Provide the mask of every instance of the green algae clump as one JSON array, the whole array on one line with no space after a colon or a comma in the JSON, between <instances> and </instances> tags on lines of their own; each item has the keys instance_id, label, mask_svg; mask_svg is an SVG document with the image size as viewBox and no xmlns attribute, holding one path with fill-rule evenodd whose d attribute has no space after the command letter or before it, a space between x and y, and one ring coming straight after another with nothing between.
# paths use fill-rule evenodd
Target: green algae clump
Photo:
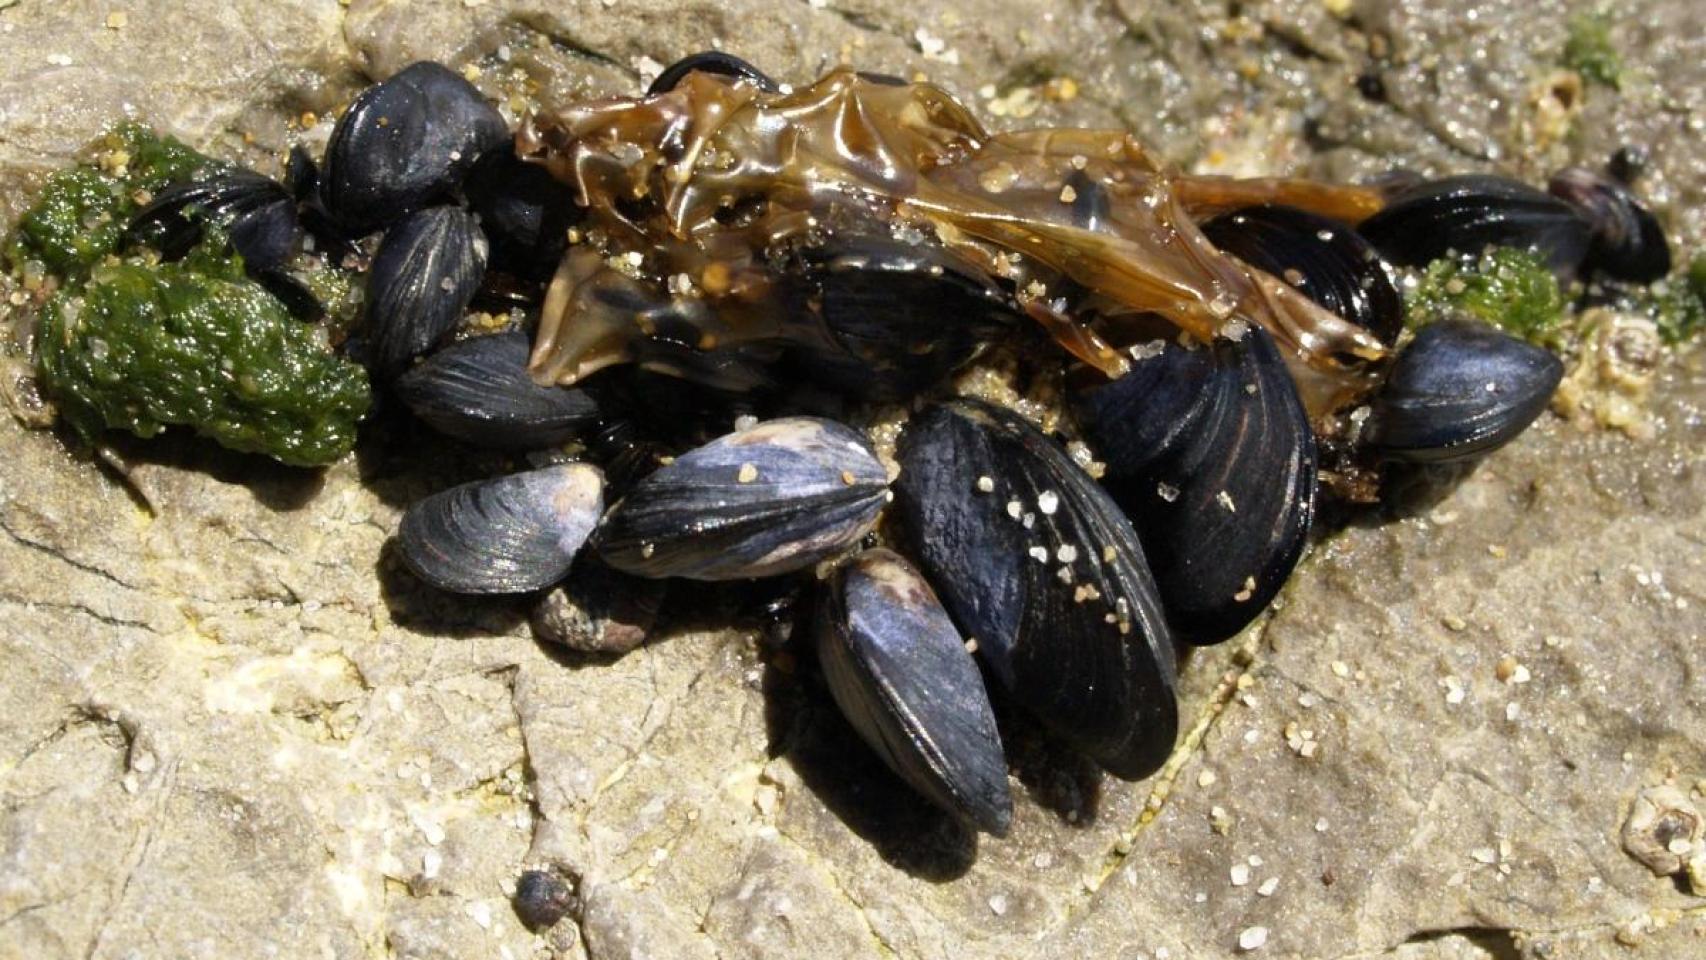
<instances>
[{"instance_id":1,"label":"green algae clump","mask_svg":"<svg viewBox=\"0 0 1706 960\"><path fill-rule=\"evenodd\" d=\"M333 462L354 448L357 422L366 414L371 399L365 371L331 354L317 330L291 317L275 298L243 276L239 262L207 254L204 248L180 263L154 264L140 258L97 265L84 284L59 291L45 306L36 337L38 370L43 384L68 422L90 440L103 428L123 429L147 438L169 425L184 425L233 449L267 454L289 465L314 466Z\"/></svg>"},{"instance_id":2,"label":"green algae clump","mask_svg":"<svg viewBox=\"0 0 1706 960\"><path fill-rule=\"evenodd\" d=\"M1468 314L1533 343L1556 350L1562 346L1566 314L1566 300L1552 272L1538 255L1524 249L1493 247L1478 258L1435 260L1422 271L1417 285L1407 298L1407 323L1413 327L1452 315Z\"/></svg>"},{"instance_id":3,"label":"green algae clump","mask_svg":"<svg viewBox=\"0 0 1706 960\"><path fill-rule=\"evenodd\" d=\"M1562 57L1563 65L1576 72L1585 80L1614 89L1620 89L1623 66L1620 55L1613 44L1610 35L1610 21L1606 16L1595 14L1580 14L1570 19Z\"/></svg>"}]
</instances>

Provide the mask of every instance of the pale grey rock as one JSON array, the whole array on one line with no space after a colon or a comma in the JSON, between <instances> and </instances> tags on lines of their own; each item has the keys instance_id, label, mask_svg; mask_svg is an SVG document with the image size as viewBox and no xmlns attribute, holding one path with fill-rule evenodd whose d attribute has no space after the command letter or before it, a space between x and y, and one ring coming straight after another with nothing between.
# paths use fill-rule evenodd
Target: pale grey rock
<instances>
[{"instance_id":1,"label":"pale grey rock","mask_svg":"<svg viewBox=\"0 0 1706 960\"><path fill-rule=\"evenodd\" d=\"M536 642L515 603L445 598L413 583L384 550L402 505L478 467L378 444L322 474L285 471L181 438L116 444L136 497L50 434L0 425L0 944L27 957L710 957L715 956L1229 958L1247 928L1270 930L1258 956L1536 957L1695 957L1706 941L1702 902L1625 854L1619 834L1640 791L1670 782L1696 803L1706 769L1706 694L1700 686L1706 593L1706 363L1698 352L1659 371L1652 442L1581 430L1551 417L1444 497L1386 525L1354 524L1318 546L1261 631L1191 658L1182 681L1189 736L1168 770L1136 786L1107 779L1013 723L1016 811L1009 839L972 838L931 812L867 754L808 674L701 615L611 662L565 662ZM1571 136L1544 141L1526 98L1552 68L1571 4L1470 4L1358 2L1347 19L1316 0L1223 4L937 2L721 3L362 0L175 4L165 17L141 5L21 1L0 15L0 209L13 218L37 181L132 103L136 113L224 156L273 164L292 136L321 140L360 74L382 76L421 56L477 61L487 90L509 93L518 72L550 99L639 89L647 70L716 43L797 82L840 60L903 75L925 70L1003 125L1127 125L1169 158L1204 170L1370 172L1399 159L1433 172L1597 161L1626 139L1652 146L1656 204L1687 244L1702 240L1706 154L1698 145L1706 55L1685 0L1625 4L1616 33L1633 73L1622 95L1588 88ZM526 931L508 906L521 870L544 863L579 879L582 908L543 938ZM1014 95L1014 86L1053 70L1079 83L1075 99ZM1385 80L1388 103L1364 99L1352 81L1371 67Z\"/></svg>"}]
</instances>

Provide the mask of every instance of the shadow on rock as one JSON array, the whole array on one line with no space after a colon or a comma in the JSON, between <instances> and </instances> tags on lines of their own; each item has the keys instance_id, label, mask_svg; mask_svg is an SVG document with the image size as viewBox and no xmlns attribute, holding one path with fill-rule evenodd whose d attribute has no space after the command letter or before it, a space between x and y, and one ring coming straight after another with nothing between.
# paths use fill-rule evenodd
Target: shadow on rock
<instances>
[{"instance_id":1,"label":"shadow on rock","mask_svg":"<svg viewBox=\"0 0 1706 960\"><path fill-rule=\"evenodd\" d=\"M323 470L288 466L263 455L233 451L183 428L171 428L152 438L142 438L117 431L108 431L100 440L112 457L102 463L121 475L114 477L149 506L156 506L149 490L128 473L144 466L205 474L222 483L246 487L259 503L277 512L291 512L307 507L326 485ZM75 451L80 444L73 432L59 431L60 439Z\"/></svg>"},{"instance_id":2,"label":"shadow on rock","mask_svg":"<svg viewBox=\"0 0 1706 960\"><path fill-rule=\"evenodd\" d=\"M423 583L410 572L399 557L395 537L386 541L375 564L375 575L380 587L381 597L396 625L426 637L463 638L504 635L512 632L526 620L527 600L513 596L480 597L449 594Z\"/></svg>"}]
</instances>

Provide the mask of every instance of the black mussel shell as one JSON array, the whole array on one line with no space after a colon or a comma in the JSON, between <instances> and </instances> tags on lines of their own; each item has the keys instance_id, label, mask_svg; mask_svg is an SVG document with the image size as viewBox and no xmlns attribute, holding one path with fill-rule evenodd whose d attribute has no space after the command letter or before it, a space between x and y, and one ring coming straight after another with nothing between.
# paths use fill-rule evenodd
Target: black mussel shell
<instances>
[{"instance_id":1,"label":"black mussel shell","mask_svg":"<svg viewBox=\"0 0 1706 960\"><path fill-rule=\"evenodd\" d=\"M510 135L502 115L464 77L435 62L418 62L361 93L335 126L327 147L319 195L329 211L346 228L355 233L367 233L451 194L482 153L508 142Z\"/></svg>"},{"instance_id":2,"label":"black mussel shell","mask_svg":"<svg viewBox=\"0 0 1706 960\"><path fill-rule=\"evenodd\" d=\"M1201 226L1204 234L1217 248L1291 285L1331 312L1372 332L1387 345L1394 344L1403 324L1402 303L1375 248L1350 226L1293 207L1266 205L1246 208L1216 217Z\"/></svg>"},{"instance_id":3,"label":"black mussel shell","mask_svg":"<svg viewBox=\"0 0 1706 960\"><path fill-rule=\"evenodd\" d=\"M581 436L598 422L601 409L596 399L585 389L536 384L526 371L531 342L522 331L514 330L492 335L474 337L441 349L400 376L395 383L395 393L416 416L440 432L475 445L520 450L554 447Z\"/></svg>"},{"instance_id":4,"label":"black mussel shell","mask_svg":"<svg viewBox=\"0 0 1706 960\"><path fill-rule=\"evenodd\" d=\"M1627 187L1608 176L1580 167L1563 169L1550 180L1549 192L1575 207L1592 226L1593 235L1587 266L1618 279L1639 283L1647 283L1664 277L1671 269L1671 255L1662 227Z\"/></svg>"},{"instance_id":5,"label":"black mussel shell","mask_svg":"<svg viewBox=\"0 0 1706 960\"><path fill-rule=\"evenodd\" d=\"M127 230L127 241L154 244L167 260L179 259L202 240L205 224L210 220L225 231L234 250L243 257L246 267L255 272L277 268L295 254L301 239L295 199L283 185L254 172L239 169L221 173L207 179L170 185L134 215Z\"/></svg>"},{"instance_id":6,"label":"black mussel shell","mask_svg":"<svg viewBox=\"0 0 1706 960\"><path fill-rule=\"evenodd\" d=\"M388 230L375 255L368 276L365 336L369 342L372 370L381 380L395 377L414 358L426 352L459 323L484 278L488 247L474 216L459 207L441 206L412 213Z\"/></svg>"},{"instance_id":7,"label":"black mussel shell","mask_svg":"<svg viewBox=\"0 0 1706 960\"><path fill-rule=\"evenodd\" d=\"M1194 644L1215 644L1235 635L1269 604L1290 575L1302 553L1315 511L1317 449L1306 413L1283 362L1266 331L1252 325L1239 340L1218 339L1210 346L1187 349L1173 340L1155 340L1152 353L1117 380L1100 380L1072 396L1078 421L1106 467L1104 483L1138 530L1175 636Z\"/></svg>"},{"instance_id":8,"label":"black mussel shell","mask_svg":"<svg viewBox=\"0 0 1706 960\"><path fill-rule=\"evenodd\" d=\"M724 580L765 577L804 569L851 548L871 529L887 497L887 474L862 436L844 425L816 418L798 417L767 421L720 438L680 456L644 478L609 511L594 537L600 556L612 567L642 576Z\"/></svg>"},{"instance_id":9,"label":"black mussel shell","mask_svg":"<svg viewBox=\"0 0 1706 960\"><path fill-rule=\"evenodd\" d=\"M870 235L837 234L823 244L791 250L781 269L791 322L789 333L794 359L803 366L809 381L849 395L873 399L901 399L933 384L968 361L982 345L1023 320L1010 298L992 279L938 245Z\"/></svg>"},{"instance_id":10,"label":"black mussel shell","mask_svg":"<svg viewBox=\"0 0 1706 960\"><path fill-rule=\"evenodd\" d=\"M1001 741L979 670L952 621L923 577L899 555L882 548L862 553L830 577L818 608L816 632L818 657L835 701L861 736L899 776L931 802L975 828L1002 837L1011 823L1012 808Z\"/></svg>"},{"instance_id":11,"label":"black mussel shell","mask_svg":"<svg viewBox=\"0 0 1706 960\"><path fill-rule=\"evenodd\" d=\"M677 61L664 69L649 86L646 92L648 96L672 90L691 72L704 72L750 82L760 90L767 93L776 93L779 89L775 81L744 59L719 51L712 50L692 54Z\"/></svg>"},{"instance_id":12,"label":"black mussel shell","mask_svg":"<svg viewBox=\"0 0 1706 960\"><path fill-rule=\"evenodd\" d=\"M1370 402L1371 412L1362 436L1370 448L1387 459L1417 462L1442 462L1470 460L1492 451L1520 434L1545 409L1563 374L1562 362L1552 353L1483 324L1460 320L1443 320L1424 326L1397 358L1385 382Z\"/></svg>"},{"instance_id":13,"label":"black mussel shell","mask_svg":"<svg viewBox=\"0 0 1706 960\"><path fill-rule=\"evenodd\" d=\"M529 592L550 586L566 576L578 551L594 527L602 510L603 479L597 467L571 462L458 486L416 502L404 514L397 537L401 557L410 570L433 587L460 594L504 594Z\"/></svg>"},{"instance_id":14,"label":"black mussel shell","mask_svg":"<svg viewBox=\"0 0 1706 960\"><path fill-rule=\"evenodd\" d=\"M1451 254L1478 255L1489 245L1534 249L1560 277L1572 277L1589 249L1591 227L1569 204L1518 181L1487 175L1465 175L1426 182L1404 192L1357 228L1391 263L1418 267Z\"/></svg>"},{"instance_id":15,"label":"black mussel shell","mask_svg":"<svg viewBox=\"0 0 1706 960\"><path fill-rule=\"evenodd\" d=\"M544 167L519 160L511 150L496 150L480 161L469 175L463 187L471 209L479 215L481 225L491 245L491 263L494 268L540 283L549 279L563 257L568 229L580 221L584 209L577 204L575 190L554 178Z\"/></svg>"},{"instance_id":16,"label":"black mussel shell","mask_svg":"<svg viewBox=\"0 0 1706 960\"><path fill-rule=\"evenodd\" d=\"M957 400L935 406L910 422L899 444L895 503L922 566L965 636L975 639L980 656L1016 699L1055 731L1119 777L1137 778L1157 770L1172 749L1178 728L1173 645L1140 543L1131 525L1108 495L1052 440L1016 414L977 401Z\"/></svg>"}]
</instances>

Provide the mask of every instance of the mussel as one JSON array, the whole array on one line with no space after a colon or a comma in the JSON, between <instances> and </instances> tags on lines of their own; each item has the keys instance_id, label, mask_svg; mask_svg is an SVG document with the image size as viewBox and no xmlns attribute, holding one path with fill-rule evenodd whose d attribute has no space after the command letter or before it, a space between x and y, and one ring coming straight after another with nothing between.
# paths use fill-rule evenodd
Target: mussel
<instances>
[{"instance_id":1,"label":"mussel","mask_svg":"<svg viewBox=\"0 0 1706 960\"><path fill-rule=\"evenodd\" d=\"M344 228L357 235L372 231L401 216L447 197L484 152L509 143L509 129L501 114L464 77L435 62L418 62L362 92L336 124L327 147L323 174L319 180L320 199Z\"/></svg>"},{"instance_id":2,"label":"mussel","mask_svg":"<svg viewBox=\"0 0 1706 960\"><path fill-rule=\"evenodd\" d=\"M1517 436L1542 413L1562 377L1562 363L1554 354L1482 323L1448 318L1424 326L1398 357L1385 383L1370 403L1371 412L1363 433L1364 442L1377 454L1388 459L1418 462L1462 461L1482 456Z\"/></svg>"},{"instance_id":3,"label":"mussel","mask_svg":"<svg viewBox=\"0 0 1706 960\"><path fill-rule=\"evenodd\" d=\"M608 512L593 538L600 556L613 568L644 576L720 580L766 577L807 568L851 548L871 529L887 497L888 476L863 436L842 424L816 418L798 417L767 421L727 435L685 454L642 479Z\"/></svg>"},{"instance_id":4,"label":"mussel","mask_svg":"<svg viewBox=\"0 0 1706 960\"><path fill-rule=\"evenodd\" d=\"M1608 176L1578 166L1558 171L1549 182L1548 191L1575 207L1592 227L1592 235L1587 265L1618 279L1641 283L1657 280L1669 273L1671 265L1670 251L1662 228L1654 217L1635 197L1628 187Z\"/></svg>"},{"instance_id":5,"label":"mussel","mask_svg":"<svg viewBox=\"0 0 1706 960\"><path fill-rule=\"evenodd\" d=\"M1518 247L1535 251L1561 278L1572 278L1590 247L1591 231L1588 222L1570 204L1522 182L1489 175L1465 175L1424 182L1399 194L1388 206L1359 224L1358 229L1388 260L1403 266L1420 266L1449 255L1478 255L1488 246Z\"/></svg>"},{"instance_id":6,"label":"mussel","mask_svg":"<svg viewBox=\"0 0 1706 960\"><path fill-rule=\"evenodd\" d=\"M371 369L381 380L396 376L413 359L430 349L459 323L484 278L488 247L475 217L459 207L439 205L409 215L388 230L376 254L369 274L365 334L369 343Z\"/></svg>"},{"instance_id":7,"label":"mussel","mask_svg":"<svg viewBox=\"0 0 1706 960\"><path fill-rule=\"evenodd\" d=\"M1275 205L1244 208L1215 218L1201 225L1203 233L1218 249L1290 284L1322 306L1376 334L1387 346L1395 343L1403 321L1402 303L1375 248L1351 226L1295 208Z\"/></svg>"},{"instance_id":8,"label":"mussel","mask_svg":"<svg viewBox=\"0 0 1706 960\"><path fill-rule=\"evenodd\" d=\"M1110 382L1096 375L1072 396L1077 419L1107 467L1105 484L1136 527L1152 566L1168 620L1178 638L1197 644L1215 644L1237 633L1269 604L1300 558L1315 512L1317 449L1306 413L1267 331L1251 326L1238 338L1187 348L1170 339L1157 339L1126 376Z\"/></svg>"},{"instance_id":9,"label":"mussel","mask_svg":"<svg viewBox=\"0 0 1706 960\"><path fill-rule=\"evenodd\" d=\"M1137 534L1117 506L1058 445L1014 412L964 398L936 405L908 424L897 451L902 470L895 484L896 508L914 544L914 553L955 621L1002 684L1044 723L1118 776L1134 779L1155 771L1172 749L1178 724L1172 639Z\"/></svg>"},{"instance_id":10,"label":"mussel","mask_svg":"<svg viewBox=\"0 0 1706 960\"><path fill-rule=\"evenodd\" d=\"M526 334L517 329L491 335L472 337L438 351L397 379L393 391L415 415L443 434L480 446L522 450L556 446L580 436L599 421L600 405L588 389L541 386L528 377L526 366L530 345Z\"/></svg>"},{"instance_id":11,"label":"mussel","mask_svg":"<svg viewBox=\"0 0 1706 960\"><path fill-rule=\"evenodd\" d=\"M949 616L921 575L899 555L887 549L867 550L837 570L826 583L819 605L816 631L818 658L835 701L861 736L897 774L928 799L974 827L997 836L1005 836L1013 813L1001 741L979 670Z\"/></svg>"},{"instance_id":12,"label":"mussel","mask_svg":"<svg viewBox=\"0 0 1706 960\"><path fill-rule=\"evenodd\" d=\"M763 92L774 93L779 89L776 82L746 60L721 51L711 50L692 54L673 63L660 72L648 87L647 94L652 95L673 90L690 72L703 72L751 83Z\"/></svg>"},{"instance_id":13,"label":"mussel","mask_svg":"<svg viewBox=\"0 0 1706 960\"><path fill-rule=\"evenodd\" d=\"M460 594L502 594L532 592L552 585L566 575L602 511L603 478L598 468L572 462L460 485L416 502L405 512L397 535L400 557L413 573L436 588Z\"/></svg>"},{"instance_id":14,"label":"mussel","mask_svg":"<svg viewBox=\"0 0 1706 960\"><path fill-rule=\"evenodd\" d=\"M842 233L816 245L793 250L780 266L793 358L804 367L809 380L855 396L890 400L912 395L967 362L981 346L1023 321L1011 298L984 273L943 247L898 240L885 235Z\"/></svg>"},{"instance_id":15,"label":"mussel","mask_svg":"<svg viewBox=\"0 0 1706 960\"><path fill-rule=\"evenodd\" d=\"M260 272L280 266L295 253L301 241L295 198L284 185L252 171L231 169L205 179L174 184L166 188L134 215L126 232L129 242L146 242L158 248L167 261L181 258L202 239L209 220L224 230L232 248L241 255L249 271Z\"/></svg>"}]
</instances>

